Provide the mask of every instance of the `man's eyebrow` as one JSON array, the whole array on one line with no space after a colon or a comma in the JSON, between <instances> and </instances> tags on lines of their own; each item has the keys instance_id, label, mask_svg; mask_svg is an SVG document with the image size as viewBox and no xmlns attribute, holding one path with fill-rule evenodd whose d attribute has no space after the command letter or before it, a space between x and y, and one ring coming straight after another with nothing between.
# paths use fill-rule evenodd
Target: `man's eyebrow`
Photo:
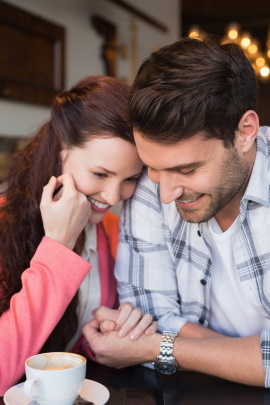
<instances>
[{"instance_id":1,"label":"man's eyebrow","mask_svg":"<svg viewBox=\"0 0 270 405\"><path fill-rule=\"evenodd\" d=\"M160 170L169 171L174 171L188 169L195 169L201 166L206 162L203 161L195 161L197 162L193 162L184 164L171 167L168 167ZM149 168L153 170L157 170L155 169L154 169L149 166L146 166Z\"/></svg>"}]
</instances>

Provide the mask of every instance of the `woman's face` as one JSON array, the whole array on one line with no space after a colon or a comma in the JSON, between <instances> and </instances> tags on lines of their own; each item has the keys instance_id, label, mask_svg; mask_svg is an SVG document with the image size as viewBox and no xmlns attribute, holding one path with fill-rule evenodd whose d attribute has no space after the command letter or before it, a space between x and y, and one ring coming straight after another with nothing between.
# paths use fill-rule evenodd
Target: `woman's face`
<instances>
[{"instance_id":1,"label":"woman's face","mask_svg":"<svg viewBox=\"0 0 270 405\"><path fill-rule=\"evenodd\" d=\"M92 213L89 220L90 223L99 223L110 208L112 206L123 200L130 198L134 192L142 171L143 165L137 153L136 147L129 142L117 137L114 136L110 137L104 137L94 138L89 141L82 147L76 147L69 149L63 149L61 153L62 161L62 173L70 173L73 177L77 190L86 195L92 206Z\"/></svg>"}]
</instances>

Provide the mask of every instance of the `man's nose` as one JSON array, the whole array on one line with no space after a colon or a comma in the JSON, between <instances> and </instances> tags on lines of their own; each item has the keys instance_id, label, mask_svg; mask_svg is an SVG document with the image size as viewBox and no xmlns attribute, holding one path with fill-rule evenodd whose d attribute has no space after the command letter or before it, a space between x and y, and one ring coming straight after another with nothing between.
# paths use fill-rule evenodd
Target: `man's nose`
<instances>
[{"instance_id":1,"label":"man's nose","mask_svg":"<svg viewBox=\"0 0 270 405\"><path fill-rule=\"evenodd\" d=\"M160 187L160 197L162 202L166 204L168 204L173 201L174 201L178 198L183 194L184 188L183 186L179 184L179 177L174 175L174 173L166 172L167 171L162 172L149 170L148 173L151 180L156 183L159 183Z\"/></svg>"}]
</instances>

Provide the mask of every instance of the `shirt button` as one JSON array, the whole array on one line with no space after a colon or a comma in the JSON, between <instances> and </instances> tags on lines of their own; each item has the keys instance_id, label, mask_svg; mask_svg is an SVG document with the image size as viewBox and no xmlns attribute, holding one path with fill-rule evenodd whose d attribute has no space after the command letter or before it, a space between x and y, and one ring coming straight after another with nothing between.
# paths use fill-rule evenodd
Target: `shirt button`
<instances>
[{"instance_id":1,"label":"shirt button","mask_svg":"<svg viewBox=\"0 0 270 405\"><path fill-rule=\"evenodd\" d=\"M206 285L207 284L206 280L202 279L200 281L202 285Z\"/></svg>"},{"instance_id":2,"label":"shirt button","mask_svg":"<svg viewBox=\"0 0 270 405\"><path fill-rule=\"evenodd\" d=\"M204 324L205 320L202 318L200 318L199 321L200 324Z\"/></svg>"}]
</instances>

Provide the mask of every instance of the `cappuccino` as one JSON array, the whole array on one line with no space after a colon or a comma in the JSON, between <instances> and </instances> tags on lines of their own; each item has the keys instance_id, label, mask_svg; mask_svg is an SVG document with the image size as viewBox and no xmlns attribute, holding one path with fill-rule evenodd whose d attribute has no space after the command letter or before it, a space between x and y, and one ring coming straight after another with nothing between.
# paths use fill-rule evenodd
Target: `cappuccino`
<instances>
[{"instance_id":1,"label":"cappuccino","mask_svg":"<svg viewBox=\"0 0 270 405\"><path fill-rule=\"evenodd\" d=\"M26 361L26 365L32 368L40 370L62 370L71 368L76 367L84 363L85 359L83 356L71 353L61 352L54 352L50 353L43 353L39 355L32 357Z\"/></svg>"},{"instance_id":2,"label":"cappuccino","mask_svg":"<svg viewBox=\"0 0 270 405\"><path fill-rule=\"evenodd\" d=\"M49 353L43 353L33 356L26 360L25 364L26 378L24 385L24 394L30 399L37 401L41 405L73 405L75 400L80 393L80 390L84 381L86 372L86 357L77 354L64 352L51 352Z\"/></svg>"},{"instance_id":3,"label":"cappuccino","mask_svg":"<svg viewBox=\"0 0 270 405\"><path fill-rule=\"evenodd\" d=\"M62 366L56 367L52 367L46 366L45 365L44 370L61 370L75 367L71 365L64 365Z\"/></svg>"}]
</instances>

